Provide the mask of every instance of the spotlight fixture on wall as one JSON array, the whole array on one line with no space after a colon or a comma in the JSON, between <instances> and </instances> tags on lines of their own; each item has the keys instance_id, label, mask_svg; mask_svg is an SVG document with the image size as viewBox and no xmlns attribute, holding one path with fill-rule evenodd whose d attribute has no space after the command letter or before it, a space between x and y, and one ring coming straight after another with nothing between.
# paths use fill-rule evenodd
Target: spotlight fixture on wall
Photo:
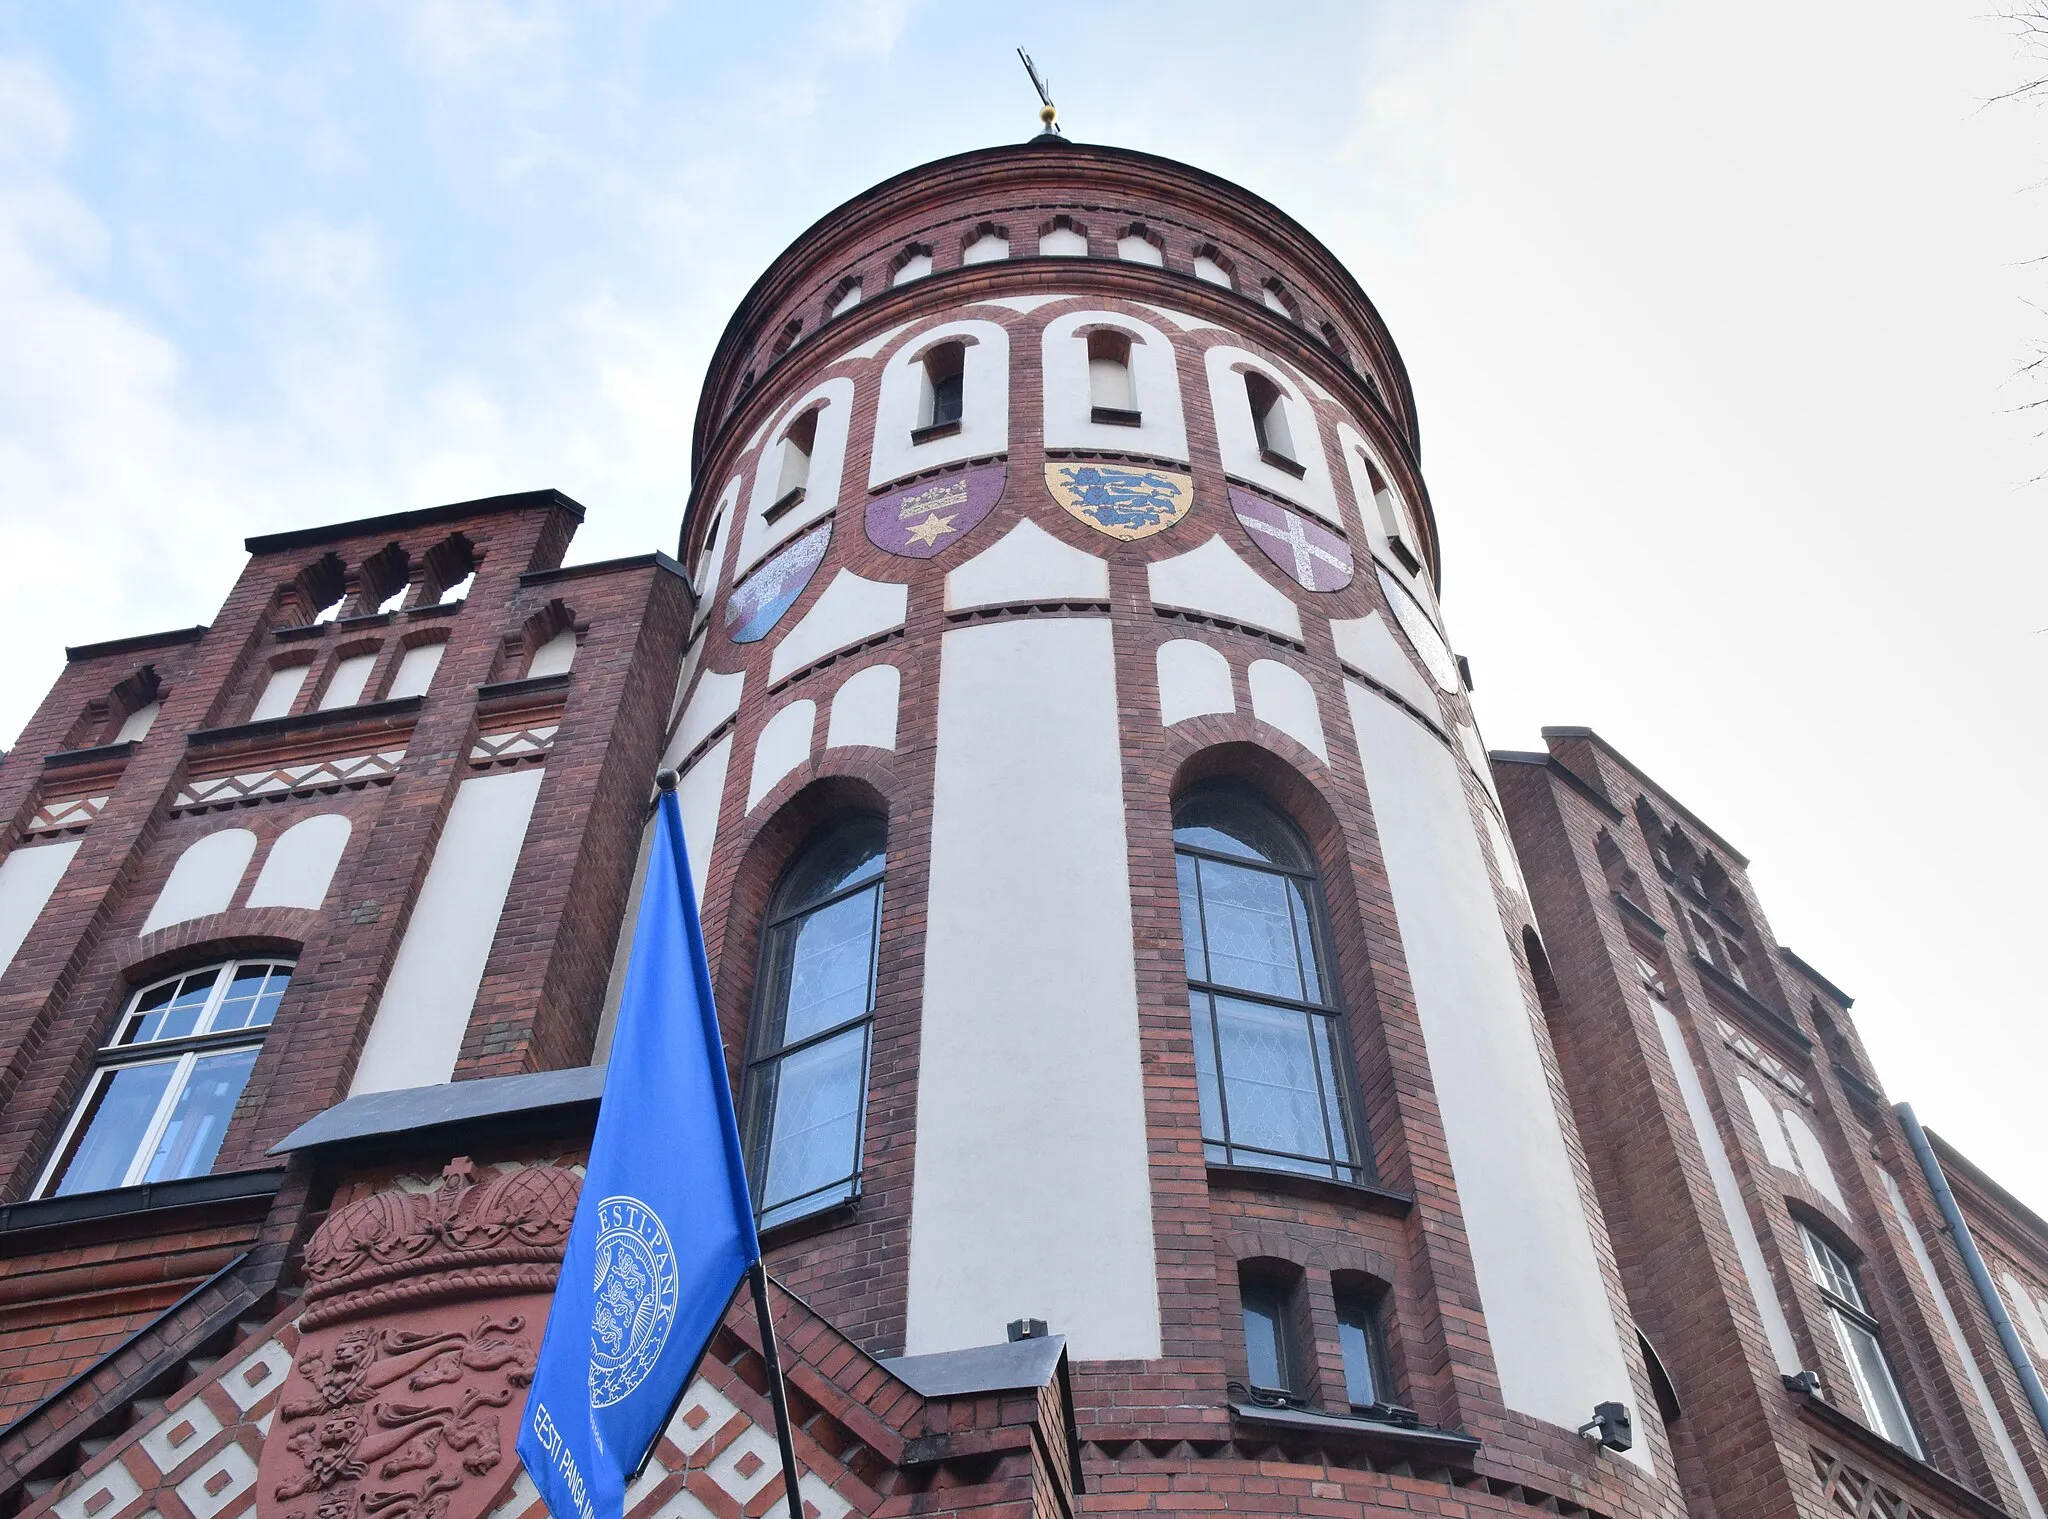
<instances>
[{"instance_id":1,"label":"spotlight fixture on wall","mask_svg":"<svg viewBox=\"0 0 2048 1519\"><path fill-rule=\"evenodd\" d=\"M1624 1453L1631 1448L1633 1441L1631 1416L1626 1405L1619 1402L1603 1402L1595 1406L1592 1420L1580 1427L1578 1433L1588 1438L1595 1439L1602 1448Z\"/></svg>"},{"instance_id":2,"label":"spotlight fixture on wall","mask_svg":"<svg viewBox=\"0 0 2048 1519\"><path fill-rule=\"evenodd\" d=\"M1793 1392L1813 1397L1821 1397L1821 1384L1819 1375L1815 1370L1806 1369L1793 1374L1787 1374L1782 1379L1787 1388Z\"/></svg>"},{"instance_id":3,"label":"spotlight fixture on wall","mask_svg":"<svg viewBox=\"0 0 2048 1519\"><path fill-rule=\"evenodd\" d=\"M1049 1333L1047 1321L1036 1318L1021 1318L1010 1321L1007 1327L1007 1337L1010 1342L1046 1338Z\"/></svg>"}]
</instances>

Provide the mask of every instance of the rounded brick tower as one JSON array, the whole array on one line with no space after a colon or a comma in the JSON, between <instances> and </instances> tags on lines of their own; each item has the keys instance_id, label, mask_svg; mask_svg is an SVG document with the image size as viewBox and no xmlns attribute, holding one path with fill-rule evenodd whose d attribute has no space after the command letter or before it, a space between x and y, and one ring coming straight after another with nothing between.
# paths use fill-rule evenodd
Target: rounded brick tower
<instances>
[{"instance_id":1,"label":"rounded brick tower","mask_svg":"<svg viewBox=\"0 0 2048 1519\"><path fill-rule=\"evenodd\" d=\"M771 1270L864 1349L886 1357L954 1353L1046 1327L1065 1338L1088 1506L1323 1511L1683 1513L1670 1452L1543 1021L1541 948L1438 603L1439 551L1406 371L1383 322L1347 270L1288 215L1230 182L1158 157L1046 138L937 161L881 184L817 221L757 281L718 344L703 391L681 556L700 601L670 737ZM1580 1434L1603 1403L1634 1414L1632 1443L1614 1421Z\"/></svg>"}]
</instances>

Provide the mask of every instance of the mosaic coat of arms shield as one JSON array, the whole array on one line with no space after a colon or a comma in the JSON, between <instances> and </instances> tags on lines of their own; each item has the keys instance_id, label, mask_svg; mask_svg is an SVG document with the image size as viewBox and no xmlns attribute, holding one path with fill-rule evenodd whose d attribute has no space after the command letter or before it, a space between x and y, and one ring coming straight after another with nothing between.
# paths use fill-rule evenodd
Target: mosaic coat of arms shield
<instances>
[{"instance_id":1,"label":"mosaic coat of arms shield","mask_svg":"<svg viewBox=\"0 0 2048 1519\"><path fill-rule=\"evenodd\" d=\"M1332 592L1344 589L1354 578L1354 557L1350 546L1341 535L1295 511L1233 486L1228 493L1233 514L1263 553L1309 592Z\"/></svg>"},{"instance_id":2,"label":"mosaic coat of arms shield","mask_svg":"<svg viewBox=\"0 0 2048 1519\"><path fill-rule=\"evenodd\" d=\"M1008 471L1000 464L922 483L869 502L865 515L865 529L871 543L891 554L918 559L930 559L964 536L990 514L1002 495Z\"/></svg>"},{"instance_id":3,"label":"mosaic coat of arms shield","mask_svg":"<svg viewBox=\"0 0 2048 1519\"><path fill-rule=\"evenodd\" d=\"M1089 462L1056 461L1045 464L1045 479L1051 495L1071 515L1107 536L1123 541L1135 541L1163 531L1186 516L1194 504L1192 476L1158 469Z\"/></svg>"},{"instance_id":4,"label":"mosaic coat of arms shield","mask_svg":"<svg viewBox=\"0 0 2048 1519\"><path fill-rule=\"evenodd\" d=\"M833 528L829 521L796 540L758 568L728 597L725 613L726 632L733 643L747 643L761 640L803 592L823 559Z\"/></svg>"}]
</instances>

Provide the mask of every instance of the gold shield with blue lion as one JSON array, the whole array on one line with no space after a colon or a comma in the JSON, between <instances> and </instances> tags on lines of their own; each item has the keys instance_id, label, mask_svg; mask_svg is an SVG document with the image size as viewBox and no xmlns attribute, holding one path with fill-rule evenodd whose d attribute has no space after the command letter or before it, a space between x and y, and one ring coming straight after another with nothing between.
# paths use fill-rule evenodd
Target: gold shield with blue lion
<instances>
[{"instance_id":1,"label":"gold shield with blue lion","mask_svg":"<svg viewBox=\"0 0 2048 1519\"><path fill-rule=\"evenodd\" d=\"M1110 537L1132 542L1159 532L1181 520L1193 506L1193 481L1190 475L1146 467L1075 461L1056 461L1045 464L1046 485L1056 501L1074 517Z\"/></svg>"}]
</instances>

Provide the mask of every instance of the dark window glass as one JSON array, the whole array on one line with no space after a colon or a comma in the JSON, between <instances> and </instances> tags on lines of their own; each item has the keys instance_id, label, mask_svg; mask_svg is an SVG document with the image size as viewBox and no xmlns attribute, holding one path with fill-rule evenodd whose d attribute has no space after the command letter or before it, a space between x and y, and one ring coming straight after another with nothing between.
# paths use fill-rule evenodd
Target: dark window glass
<instances>
[{"instance_id":1,"label":"dark window glass","mask_svg":"<svg viewBox=\"0 0 2048 1519\"><path fill-rule=\"evenodd\" d=\"M1211 1162L1295 1171L1357 1183L1367 1179L1349 1094L1348 1048L1327 967L1327 936L1309 850L1292 827L1270 809L1235 792L1213 791L1192 796L1176 810L1177 869L1203 1129Z\"/></svg>"},{"instance_id":2,"label":"dark window glass","mask_svg":"<svg viewBox=\"0 0 2048 1519\"><path fill-rule=\"evenodd\" d=\"M765 933L746 1089L749 1161L760 1224L765 1228L851 1199L858 1185L886 839L882 820L864 818L839 826L809 847L787 873L773 900Z\"/></svg>"},{"instance_id":3,"label":"dark window glass","mask_svg":"<svg viewBox=\"0 0 2048 1519\"><path fill-rule=\"evenodd\" d=\"M1337 1299L1337 1316L1348 1403L1359 1408L1390 1401L1384 1393L1383 1353L1378 1312L1375 1304L1365 1294L1340 1292Z\"/></svg>"},{"instance_id":4,"label":"dark window glass","mask_svg":"<svg viewBox=\"0 0 2048 1519\"><path fill-rule=\"evenodd\" d=\"M1284 1284L1269 1277L1242 1276L1240 1286L1249 1384L1255 1391L1294 1394L1289 1317L1289 1294Z\"/></svg>"}]
</instances>

